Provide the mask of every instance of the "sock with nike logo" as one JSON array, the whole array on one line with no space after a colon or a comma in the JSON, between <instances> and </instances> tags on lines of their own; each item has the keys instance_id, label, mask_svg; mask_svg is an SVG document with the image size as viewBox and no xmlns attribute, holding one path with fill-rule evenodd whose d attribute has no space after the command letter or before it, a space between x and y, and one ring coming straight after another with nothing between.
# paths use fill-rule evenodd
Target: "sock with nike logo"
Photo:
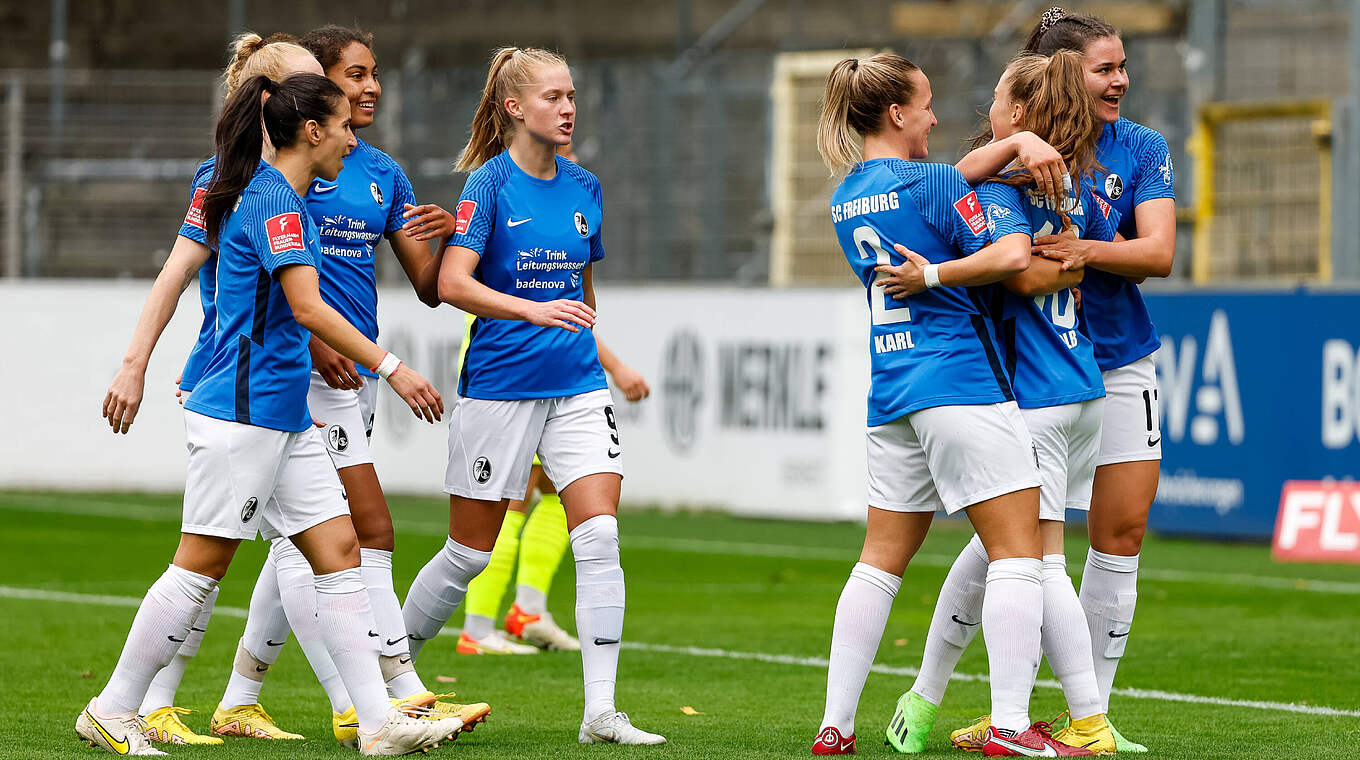
<instances>
[{"instance_id":1,"label":"sock with nike logo","mask_svg":"<svg viewBox=\"0 0 1360 760\"><path fill-rule=\"evenodd\" d=\"M172 564L151 586L138 609L117 664L107 683L97 699L100 717L123 717L133 714L140 706L155 675L173 660L175 654L186 641L190 628L199 615L208 596L217 585L216 580Z\"/></svg>"},{"instance_id":2,"label":"sock with nike logo","mask_svg":"<svg viewBox=\"0 0 1360 760\"><path fill-rule=\"evenodd\" d=\"M1028 706L1041 658L1041 628L1043 621L1042 563L1040 559L1021 557L994 560L988 564L982 623L989 664L992 726L1022 733L1030 727Z\"/></svg>"},{"instance_id":3,"label":"sock with nike logo","mask_svg":"<svg viewBox=\"0 0 1360 760\"><path fill-rule=\"evenodd\" d=\"M980 628L989 556L976 533L953 563L939 592L924 647L921 667L911 690L935 706L941 705L950 678L960 658Z\"/></svg>"},{"instance_id":4,"label":"sock with nike logo","mask_svg":"<svg viewBox=\"0 0 1360 760\"><path fill-rule=\"evenodd\" d=\"M436 636L463 600L469 583L487 566L492 553L473 549L448 538L444 546L419 572L409 588L402 612L411 656L417 659L425 642Z\"/></svg>"},{"instance_id":5,"label":"sock with nike logo","mask_svg":"<svg viewBox=\"0 0 1360 760\"><path fill-rule=\"evenodd\" d=\"M1080 588L1080 602L1085 614L1093 652L1095 673L1100 696L1100 713L1108 712L1109 697L1119 660L1123 655L1130 631L1136 605L1139 555L1125 556L1105 554L1093 548L1089 550Z\"/></svg>"},{"instance_id":6,"label":"sock with nike logo","mask_svg":"<svg viewBox=\"0 0 1360 760\"><path fill-rule=\"evenodd\" d=\"M368 594L359 568L355 567L333 573L314 576L318 628L356 710L360 730L371 734L381 728L391 707L378 660L380 641Z\"/></svg>"},{"instance_id":7,"label":"sock with nike logo","mask_svg":"<svg viewBox=\"0 0 1360 760\"><path fill-rule=\"evenodd\" d=\"M239 644L226 690L220 702L221 707L226 709L257 704L262 684L271 664L255 657L245 645L243 638Z\"/></svg>"},{"instance_id":8,"label":"sock with nike logo","mask_svg":"<svg viewBox=\"0 0 1360 760\"><path fill-rule=\"evenodd\" d=\"M208 595L198 616L171 662L157 673L150 685L138 711L138 715L147 715L156 710L173 705L178 688L189 663L196 655L200 646L219 593L219 587L215 586Z\"/></svg>"},{"instance_id":9,"label":"sock with nike logo","mask_svg":"<svg viewBox=\"0 0 1360 760\"><path fill-rule=\"evenodd\" d=\"M613 515L598 515L583 522L570 532L569 538L575 560L577 593L576 620L581 643L585 701L583 722L587 723L615 711L615 690L618 660L625 612L625 581L620 562L618 522Z\"/></svg>"},{"instance_id":10,"label":"sock with nike logo","mask_svg":"<svg viewBox=\"0 0 1360 760\"><path fill-rule=\"evenodd\" d=\"M380 652L384 678L394 697L401 699L426 691L424 684L414 670L400 604L395 592L392 577L392 552L378 549L361 548L361 574L368 591L380 639Z\"/></svg>"},{"instance_id":11,"label":"sock with nike logo","mask_svg":"<svg viewBox=\"0 0 1360 760\"><path fill-rule=\"evenodd\" d=\"M269 668L275 663L290 632L289 621L282 600L275 553L271 548L253 588L245 628L239 643L232 673L221 701L223 708L252 705L259 702L262 685Z\"/></svg>"},{"instance_id":12,"label":"sock with nike logo","mask_svg":"<svg viewBox=\"0 0 1360 760\"><path fill-rule=\"evenodd\" d=\"M835 727L843 738L854 735L855 715L863 687L884 632L888 616L902 580L899 576L859 561L853 568L837 604L833 627L827 681L826 705L819 733L830 727Z\"/></svg>"},{"instance_id":13,"label":"sock with nike logo","mask_svg":"<svg viewBox=\"0 0 1360 760\"><path fill-rule=\"evenodd\" d=\"M1073 719L1087 718L1102 712L1101 701L1094 671L1089 633L1085 624L1086 620L1070 577L1066 573L1065 556L1061 554L1044 555L1042 560L1043 622L1041 630L1043 651L1054 674L1060 682Z\"/></svg>"},{"instance_id":14,"label":"sock with nike logo","mask_svg":"<svg viewBox=\"0 0 1360 760\"><path fill-rule=\"evenodd\" d=\"M313 581L313 572L310 564L291 541L282 538L274 541L271 550L275 563L281 602L298 643L328 698L334 712L345 712L352 704L338 671L327 649L317 624L317 601ZM266 645L274 649L281 648L284 638L266 640Z\"/></svg>"}]
</instances>

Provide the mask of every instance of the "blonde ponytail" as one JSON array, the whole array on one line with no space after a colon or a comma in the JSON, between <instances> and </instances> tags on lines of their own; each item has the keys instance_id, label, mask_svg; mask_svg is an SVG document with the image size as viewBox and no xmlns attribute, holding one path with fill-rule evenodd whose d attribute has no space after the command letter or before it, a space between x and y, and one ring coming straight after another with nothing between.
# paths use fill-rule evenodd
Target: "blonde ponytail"
<instances>
[{"instance_id":1,"label":"blonde ponytail","mask_svg":"<svg viewBox=\"0 0 1360 760\"><path fill-rule=\"evenodd\" d=\"M818 150L824 161L833 173L849 167L859 160L861 148L852 132L862 137L878 133L883 112L893 104L907 105L915 94L915 84L910 76L920 68L903 57L889 53L881 53L866 59L845 59L836 64L829 76L818 123Z\"/></svg>"},{"instance_id":2,"label":"blonde ponytail","mask_svg":"<svg viewBox=\"0 0 1360 760\"><path fill-rule=\"evenodd\" d=\"M829 75L818 124L817 143L818 151L827 167L834 173L844 170L856 162L860 154L860 145L852 134L848 124L853 78L859 64L858 59L845 59L836 64Z\"/></svg>"},{"instance_id":3,"label":"blonde ponytail","mask_svg":"<svg viewBox=\"0 0 1360 760\"><path fill-rule=\"evenodd\" d=\"M252 32L245 32L239 36L228 46L230 61L222 76L222 81L228 98L235 93L244 81L258 75L267 76L276 81L280 81L293 72L287 65L290 56L302 55L311 56L310 52L298 44L297 37L279 32L264 39Z\"/></svg>"},{"instance_id":4,"label":"blonde ponytail","mask_svg":"<svg viewBox=\"0 0 1360 760\"><path fill-rule=\"evenodd\" d=\"M541 49L507 47L496 50L492 55L484 88L471 125L469 138L455 164L455 172L471 172L504 150L513 138L514 121L504 107L505 99L518 95L523 87L531 83L535 72L546 66L567 66L566 60L557 53Z\"/></svg>"}]
</instances>

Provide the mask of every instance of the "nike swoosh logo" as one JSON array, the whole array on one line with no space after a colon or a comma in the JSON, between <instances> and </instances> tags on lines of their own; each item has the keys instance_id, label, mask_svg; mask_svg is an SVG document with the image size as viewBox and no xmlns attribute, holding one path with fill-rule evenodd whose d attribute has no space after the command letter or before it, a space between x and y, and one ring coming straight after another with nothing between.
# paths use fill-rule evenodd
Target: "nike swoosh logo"
<instances>
[{"instance_id":1,"label":"nike swoosh logo","mask_svg":"<svg viewBox=\"0 0 1360 760\"><path fill-rule=\"evenodd\" d=\"M407 657L399 660L399 664L403 664L403 665L411 662L411 657Z\"/></svg>"},{"instance_id":2,"label":"nike swoosh logo","mask_svg":"<svg viewBox=\"0 0 1360 760\"><path fill-rule=\"evenodd\" d=\"M1041 757L1058 757L1056 749L1050 745L1045 744L1043 749L1039 750L1006 741L993 733L991 741L1001 746L1011 750L1022 756Z\"/></svg>"},{"instance_id":3,"label":"nike swoosh logo","mask_svg":"<svg viewBox=\"0 0 1360 760\"><path fill-rule=\"evenodd\" d=\"M337 189L338 185L322 185L318 183L312 186L311 191L317 194L323 194L328 193Z\"/></svg>"},{"instance_id":4,"label":"nike swoosh logo","mask_svg":"<svg viewBox=\"0 0 1360 760\"><path fill-rule=\"evenodd\" d=\"M1162 437L1158 436L1155 440L1149 435L1147 442L1148 447L1153 447L1160 443Z\"/></svg>"},{"instance_id":5,"label":"nike swoosh logo","mask_svg":"<svg viewBox=\"0 0 1360 760\"><path fill-rule=\"evenodd\" d=\"M1110 638L1116 638L1125 637L1129 635L1130 631L1123 632L1118 634L1113 631L1109 631L1108 634Z\"/></svg>"},{"instance_id":6,"label":"nike swoosh logo","mask_svg":"<svg viewBox=\"0 0 1360 760\"><path fill-rule=\"evenodd\" d=\"M168 635L167 637L169 641L177 643L183 643L186 639L172 637L174 635Z\"/></svg>"},{"instance_id":7,"label":"nike swoosh logo","mask_svg":"<svg viewBox=\"0 0 1360 760\"><path fill-rule=\"evenodd\" d=\"M403 636L395 640L386 640L386 646L393 646L407 638L407 636Z\"/></svg>"},{"instance_id":8,"label":"nike swoosh logo","mask_svg":"<svg viewBox=\"0 0 1360 760\"><path fill-rule=\"evenodd\" d=\"M618 458L621 454L621 451L608 450L607 453L608 457L612 459Z\"/></svg>"},{"instance_id":9,"label":"nike swoosh logo","mask_svg":"<svg viewBox=\"0 0 1360 760\"><path fill-rule=\"evenodd\" d=\"M270 646L278 647L283 645L286 641L275 642L267 639L266 644Z\"/></svg>"},{"instance_id":10,"label":"nike swoosh logo","mask_svg":"<svg viewBox=\"0 0 1360 760\"><path fill-rule=\"evenodd\" d=\"M92 724L111 746L115 754L125 755L128 754L130 742L126 736L120 741L114 738L92 714L91 715L87 709L86 713Z\"/></svg>"},{"instance_id":11,"label":"nike swoosh logo","mask_svg":"<svg viewBox=\"0 0 1360 760\"><path fill-rule=\"evenodd\" d=\"M191 631L199 632L201 633L206 632L206 629L191 627Z\"/></svg>"},{"instance_id":12,"label":"nike swoosh logo","mask_svg":"<svg viewBox=\"0 0 1360 760\"><path fill-rule=\"evenodd\" d=\"M428 640L427 638L415 633L411 633L408 637L412 640L416 640L421 641Z\"/></svg>"},{"instance_id":13,"label":"nike swoosh logo","mask_svg":"<svg viewBox=\"0 0 1360 760\"><path fill-rule=\"evenodd\" d=\"M271 666L256 666L255 670L258 672L265 672L269 670Z\"/></svg>"},{"instance_id":14,"label":"nike swoosh logo","mask_svg":"<svg viewBox=\"0 0 1360 760\"><path fill-rule=\"evenodd\" d=\"M617 644L621 642L618 640L612 640L596 637L594 640L594 644L597 646Z\"/></svg>"},{"instance_id":15,"label":"nike swoosh logo","mask_svg":"<svg viewBox=\"0 0 1360 760\"><path fill-rule=\"evenodd\" d=\"M952 621L965 626L974 626L978 625L980 621L976 622L969 622L962 620L956 615L951 615L951 619Z\"/></svg>"},{"instance_id":16,"label":"nike swoosh logo","mask_svg":"<svg viewBox=\"0 0 1360 760\"><path fill-rule=\"evenodd\" d=\"M507 227L515 227L532 220L532 217L521 220L514 220L507 217Z\"/></svg>"},{"instance_id":17,"label":"nike swoosh logo","mask_svg":"<svg viewBox=\"0 0 1360 760\"><path fill-rule=\"evenodd\" d=\"M369 630L368 635L369 637L373 637L375 638L379 637L379 634L375 632Z\"/></svg>"}]
</instances>

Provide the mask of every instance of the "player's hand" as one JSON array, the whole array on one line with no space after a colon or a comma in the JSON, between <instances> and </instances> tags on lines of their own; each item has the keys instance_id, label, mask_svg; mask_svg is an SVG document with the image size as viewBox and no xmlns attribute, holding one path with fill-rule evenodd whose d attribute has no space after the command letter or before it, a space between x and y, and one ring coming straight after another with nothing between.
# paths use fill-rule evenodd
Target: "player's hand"
<instances>
[{"instance_id":1,"label":"player's hand","mask_svg":"<svg viewBox=\"0 0 1360 760\"><path fill-rule=\"evenodd\" d=\"M359 390L363 384L362 378L357 371L355 363L339 353L315 336L312 336L309 345L313 366L329 387L342 390Z\"/></svg>"},{"instance_id":2,"label":"player's hand","mask_svg":"<svg viewBox=\"0 0 1360 760\"><path fill-rule=\"evenodd\" d=\"M1064 197L1063 184L1063 177L1067 175L1067 168L1059 152L1032 132L1025 131L1016 134L1017 152L1017 159L1033 176L1038 189L1060 205Z\"/></svg>"},{"instance_id":3,"label":"player's hand","mask_svg":"<svg viewBox=\"0 0 1360 760\"><path fill-rule=\"evenodd\" d=\"M546 302L532 302L524 319L534 325L558 327L574 333L579 332L581 328L589 329L593 327L596 321L596 312L583 302L566 299L559 299Z\"/></svg>"},{"instance_id":4,"label":"player's hand","mask_svg":"<svg viewBox=\"0 0 1360 760\"><path fill-rule=\"evenodd\" d=\"M139 367L124 366L118 372L108 390L103 403L101 415L108 421L114 434L126 434L133 423L143 397L144 389L144 370Z\"/></svg>"},{"instance_id":5,"label":"player's hand","mask_svg":"<svg viewBox=\"0 0 1360 760\"><path fill-rule=\"evenodd\" d=\"M618 366L617 371L610 374L615 384L623 393L626 400L630 402L636 402L648 397L650 393L650 389L642 375L626 365Z\"/></svg>"},{"instance_id":6,"label":"player's hand","mask_svg":"<svg viewBox=\"0 0 1360 760\"><path fill-rule=\"evenodd\" d=\"M436 204L423 204L419 206L404 203L403 217L407 219L402 228L406 235L418 241L424 241L452 237L455 230L455 218L448 212Z\"/></svg>"},{"instance_id":7,"label":"player's hand","mask_svg":"<svg viewBox=\"0 0 1360 760\"><path fill-rule=\"evenodd\" d=\"M181 387L182 379L182 372L175 380L176 391L175 392L175 396L179 404L183 406L186 400L185 393Z\"/></svg>"},{"instance_id":8,"label":"player's hand","mask_svg":"<svg viewBox=\"0 0 1360 760\"><path fill-rule=\"evenodd\" d=\"M1071 289L1074 308L1078 310L1082 309L1082 295L1080 289L1075 287Z\"/></svg>"},{"instance_id":9,"label":"player's hand","mask_svg":"<svg viewBox=\"0 0 1360 760\"><path fill-rule=\"evenodd\" d=\"M907 259L900 265L879 265L874 270L884 276L875 281L875 286L883 288L886 294L898 298L914 295L925 290L924 268L931 262L901 244L895 244L894 247L898 254Z\"/></svg>"},{"instance_id":10,"label":"player's hand","mask_svg":"<svg viewBox=\"0 0 1360 760\"><path fill-rule=\"evenodd\" d=\"M1074 233L1069 234L1066 228L1063 233L1043 236L1035 239L1032 248L1032 253L1061 263L1061 270L1066 271L1085 267L1091 255L1092 250L1091 241L1076 238Z\"/></svg>"},{"instance_id":11,"label":"player's hand","mask_svg":"<svg viewBox=\"0 0 1360 760\"><path fill-rule=\"evenodd\" d=\"M442 399L439 393L427 380L403 363L388 377L388 383L408 405L417 418L432 423L439 421L444 410Z\"/></svg>"}]
</instances>

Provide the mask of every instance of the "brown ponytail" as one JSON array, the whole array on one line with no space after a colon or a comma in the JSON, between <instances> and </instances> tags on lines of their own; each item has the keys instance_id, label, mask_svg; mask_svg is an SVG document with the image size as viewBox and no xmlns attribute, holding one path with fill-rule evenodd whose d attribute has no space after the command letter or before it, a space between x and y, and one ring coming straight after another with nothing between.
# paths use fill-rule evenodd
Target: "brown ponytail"
<instances>
[{"instance_id":1,"label":"brown ponytail","mask_svg":"<svg viewBox=\"0 0 1360 760\"><path fill-rule=\"evenodd\" d=\"M1080 14L1068 14L1063 8L1055 6L1046 10L1027 40L1022 52L1050 55L1059 50L1070 50L1083 53L1089 43L1097 39L1119 35L1113 26L1096 16Z\"/></svg>"},{"instance_id":2,"label":"brown ponytail","mask_svg":"<svg viewBox=\"0 0 1360 760\"><path fill-rule=\"evenodd\" d=\"M833 173L847 168L859 160L860 146L850 130L862 137L879 132L883 112L893 104L906 105L916 93L911 74L920 70L917 66L903 57L889 53L881 53L866 59L845 59L836 64L828 78L818 126L818 151Z\"/></svg>"},{"instance_id":3,"label":"brown ponytail","mask_svg":"<svg viewBox=\"0 0 1360 760\"><path fill-rule=\"evenodd\" d=\"M514 121L504 107L505 99L518 95L523 87L531 82L535 71L546 66L567 66L566 60L557 53L541 49L506 47L497 50L493 53L481 98L472 122L469 139L454 166L456 172L471 172L504 150L513 138Z\"/></svg>"}]
</instances>

